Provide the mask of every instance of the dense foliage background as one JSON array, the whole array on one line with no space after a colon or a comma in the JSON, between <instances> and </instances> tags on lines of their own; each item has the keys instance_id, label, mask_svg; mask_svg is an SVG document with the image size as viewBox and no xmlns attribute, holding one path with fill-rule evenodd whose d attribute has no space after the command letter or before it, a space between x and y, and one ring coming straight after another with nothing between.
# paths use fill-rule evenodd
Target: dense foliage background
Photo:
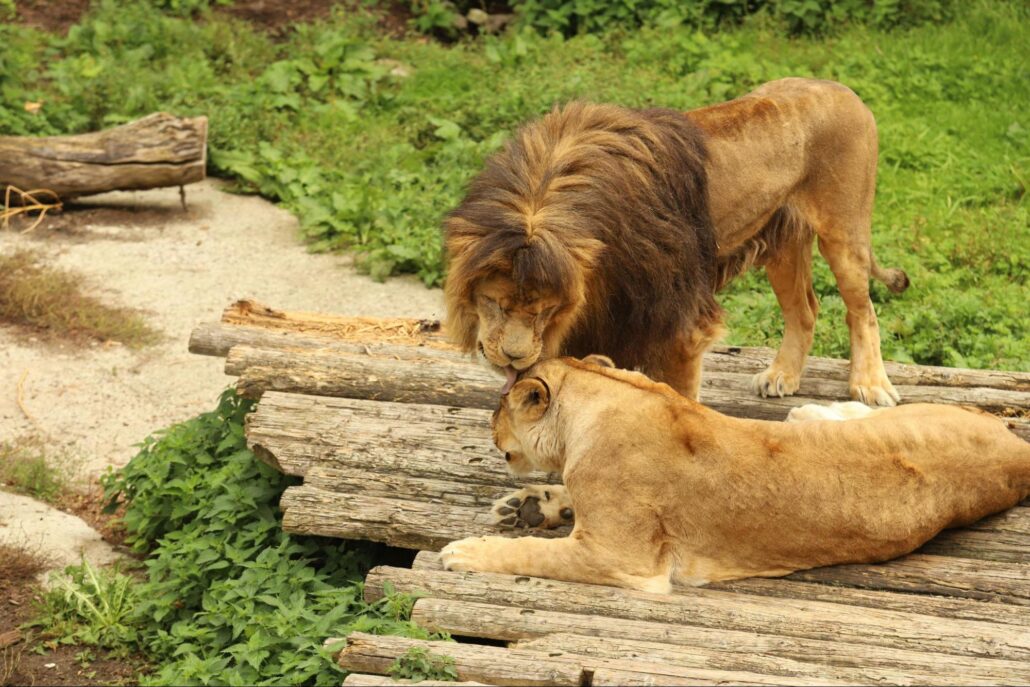
<instances>
[{"instance_id":1,"label":"dense foliage background","mask_svg":"<svg viewBox=\"0 0 1030 687\"><path fill-rule=\"evenodd\" d=\"M0 132L21 134L78 132L118 123L159 109L210 116L213 171L239 180L242 187L276 199L299 214L312 250L353 249L374 278L412 271L433 286L445 277L438 223L460 198L466 182L518 123L570 98L687 109L734 97L767 80L795 74L833 79L849 84L871 106L880 124L881 159L873 241L881 264L905 268L914 286L900 297L874 286L888 359L963 366L1030 369L1030 318L1027 311L1030 234L1025 196L1028 167L1028 4L1002 1L866 0L705 0L690 4L660 0L525 0L513 3L521 18L499 37L451 31L455 15L473 3L416 1L414 23L438 37L442 26L455 42L385 36L369 3L338 10L329 21L295 27L282 41L230 17L204 0L102 0L66 37L53 36L12 25L0 27ZM774 298L760 272L735 282L724 293L733 344L777 344L782 326ZM817 259L816 289L824 308L816 332L816 353L844 357L849 352L843 305L822 259ZM44 103L34 114L21 107L26 101Z\"/></svg>"}]
</instances>

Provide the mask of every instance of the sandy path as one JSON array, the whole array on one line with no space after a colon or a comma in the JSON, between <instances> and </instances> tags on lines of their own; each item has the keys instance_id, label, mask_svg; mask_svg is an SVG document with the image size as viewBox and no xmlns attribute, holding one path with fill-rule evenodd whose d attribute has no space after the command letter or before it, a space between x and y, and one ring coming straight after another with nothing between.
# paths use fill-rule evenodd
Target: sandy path
<instances>
[{"instance_id":1,"label":"sandy path","mask_svg":"<svg viewBox=\"0 0 1030 687\"><path fill-rule=\"evenodd\" d=\"M260 198L222 193L216 180L188 187L188 212L181 211L177 189L98 195L89 202L117 206L101 215L108 220L85 224L72 213L65 215L69 229L35 237L0 231L0 253L28 245L42 250L59 266L73 269L88 280L90 290L109 302L144 309L150 321L168 340L137 353L118 346L95 346L85 349L41 344L0 325L0 439L11 439L26 433L41 433L53 447L78 458L86 475L96 474L109 465L122 465L134 454L134 445L156 430L209 409L230 380L222 371L223 360L191 355L186 350L189 333L197 323L216 319L224 307L237 298L253 298L278 308L343 314L435 318L442 316L441 291L427 289L413 278L397 278L380 285L354 272L345 256L308 254L299 241L296 218ZM16 402L18 382L24 374L22 402L33 419L27 418Z\"/></svg>"}]
</instances>

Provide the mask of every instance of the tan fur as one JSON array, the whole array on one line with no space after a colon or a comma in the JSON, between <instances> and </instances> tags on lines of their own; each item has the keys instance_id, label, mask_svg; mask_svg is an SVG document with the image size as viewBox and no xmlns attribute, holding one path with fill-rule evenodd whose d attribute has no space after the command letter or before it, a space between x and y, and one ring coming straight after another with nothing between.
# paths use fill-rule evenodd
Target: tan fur
<instances>
[{"instance_id":1,"label":"tan fur","mask_svg":"<svg viewBox=\"0 0 1030 687\"><path fill-rule=\"evenodd\" d=\"M815 566L882 561L908 553L945 528L961 526L1014 505L1030 494L1030 445L1008 431L1002 420L957 406L915 404L881 410L859 419L784 423L730 418L704 407L641 375L568 359L555 359L537 364L522 375L493 418L495 440L514 471L543 470L561 472L567 493L553 495L576 509L572 535L562 539L481 537L453 542L442 551L448 569L486 571L667 591L673 579L691 585L754 576L777 576Z\"/></svg>"},{"instance_id":2,"label":"tan fur","mask_svg":"<svg viewBox=\"0 0 1030 687\"><path fill-rule=\"evenodd\" d=\"M448 220L448 252L452 261L446 291L449 333L466 348L499 370L509 365L520 370L549 357L600 352L611 354L621 367L637 367L695 400L700 386L701 354L722 334L718 312L710 303L710 293L753 266L764 266L785 318L782 347L768 369L754 377L753 390L762 396L795 394L813 338L818 304L812 285L811 256L814 239L834 273L846 307L851 339L850 396L871 405L892 406L899 398L882 365L878 324L868 292L871 275L898 292L909 285L903 271L879 268L872 254L870 238L878 147L874 116L851 90L837 83L805 79L774 80L739 99L686 113L686 118L701 131L701 158L706 179L691 183L708 198L702 214L709 218L716 244L706 288L691 282L700 305L682 297L678 302L697 310L678 323L669 304L652 303L654 314L649 325L617 321L648 309L632 298L620 306L604 300L620 280L644 284L669 284L674 274L652 260L626 261L602 270L612 240L589 233L597 221L576 222L574 197L590 192L620 200L608 214L637 213L640 226L623 216L612 229L664 236L647 215L647 195L634 202L636 190L646 188L657 198L668 196L661 177L640 172L655 166L654 155L641 142L660 152L668 147L657 126L635 120L631 112L610 106L575 105L580 130L568 124L567 111L553 113L519 133L529 154L501 160L478 183L477 194L496 202L497 212L457 213ZM557 288L527 290L500 256L473 266L473 257L484 242L505 231L522 231L529 241L569 241L561 266L570 270ZM485 190L493 180L523 179L528 191L495 199ZM618 160L641 161L602 168L603 190L590 177L591 166L609 150L619 150ZM622 340L627 332L650 334L645 342ZM504 230L483 228L495 216ZM590 313L614 313L612 323ZM635 138L622 134L627 131L643 131ZM704 231L697 249L705 252Z\"/></svg>"}]
</instances>

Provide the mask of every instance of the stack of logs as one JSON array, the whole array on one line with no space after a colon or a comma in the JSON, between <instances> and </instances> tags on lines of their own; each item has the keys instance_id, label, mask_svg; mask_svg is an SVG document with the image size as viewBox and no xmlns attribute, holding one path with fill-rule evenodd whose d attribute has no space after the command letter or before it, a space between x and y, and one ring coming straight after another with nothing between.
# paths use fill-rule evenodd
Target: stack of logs
<instances>
[{"instance_id":1,"label":"stack of logs","mask_svg":"<svg viewBox=\"0 0 1030 687\"><path fill-rule=\"evenodd\" d=\"M509 476L490 438L489 421L501 381L447 345L437 322L337 317L276 311L249 301L230 306L221 321L195 329L189 347L196 353L224 356L242 394L261 400L247 422L248 442L262 460L305 481L282 496L283 528L291 532L369 540L420 550L413 568L379 567L369 573L364 593L370 602L382 597L388 587L420 594L411 617L430 630L490 640L494 645L421 641L356 633L341 642L340 665L352 672L345 684L385 684L394 660L414 646L452 657L460 680L491 684L603 685L608 684L997 684L1030 682L1030 509L1026 504L965 529L945 532L915 553L884 565L851 565L805 571L777 580L752 579L661 595L513 576L444 572L435 552L454 538L501 533L488 520L489 503L517 486L556 479L539 473L518 481ZM773 352L766 349L719 348L707 356L702 401L728 414L779 420L795 405L846 398L847 362L813 358L797 398L759 399L750 393L750 376L765 367ZM887 369L904 399L975 405L1008 418L1015 432L1030 440L1030 374L891 365Z\"/></svg>"}]
</instances>

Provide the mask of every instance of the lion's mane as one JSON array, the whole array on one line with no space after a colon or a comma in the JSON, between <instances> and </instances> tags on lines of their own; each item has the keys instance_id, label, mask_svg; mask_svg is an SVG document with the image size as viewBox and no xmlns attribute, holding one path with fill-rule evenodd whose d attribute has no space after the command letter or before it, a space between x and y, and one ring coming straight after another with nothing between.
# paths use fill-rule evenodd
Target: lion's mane
<instances>
[{"instance_id":1,"label":"lion's mane","mask_svg":"<svg viewBox=\"0 0 1030 687\"><path fill-rule=\"evenodd\" d=\"M675 335L717 320L721 314L714 297L717 275L716 241L709 210L704 162L706 155L702 134L682 113L664 109L632 110L616 106L572 102L521 128L505 147L488 160L483 171L472 180L466 198L445 220L445 239L450 265L445 294L450 335L467 351L475 350L478 322L474 303L476 283L499 274L509 278L517 292L547 291L562 294L570 305L556 329L567 332L557 353L576 356L603 352L624 368L648 364Z\"/></svg>"}]
</instances>

